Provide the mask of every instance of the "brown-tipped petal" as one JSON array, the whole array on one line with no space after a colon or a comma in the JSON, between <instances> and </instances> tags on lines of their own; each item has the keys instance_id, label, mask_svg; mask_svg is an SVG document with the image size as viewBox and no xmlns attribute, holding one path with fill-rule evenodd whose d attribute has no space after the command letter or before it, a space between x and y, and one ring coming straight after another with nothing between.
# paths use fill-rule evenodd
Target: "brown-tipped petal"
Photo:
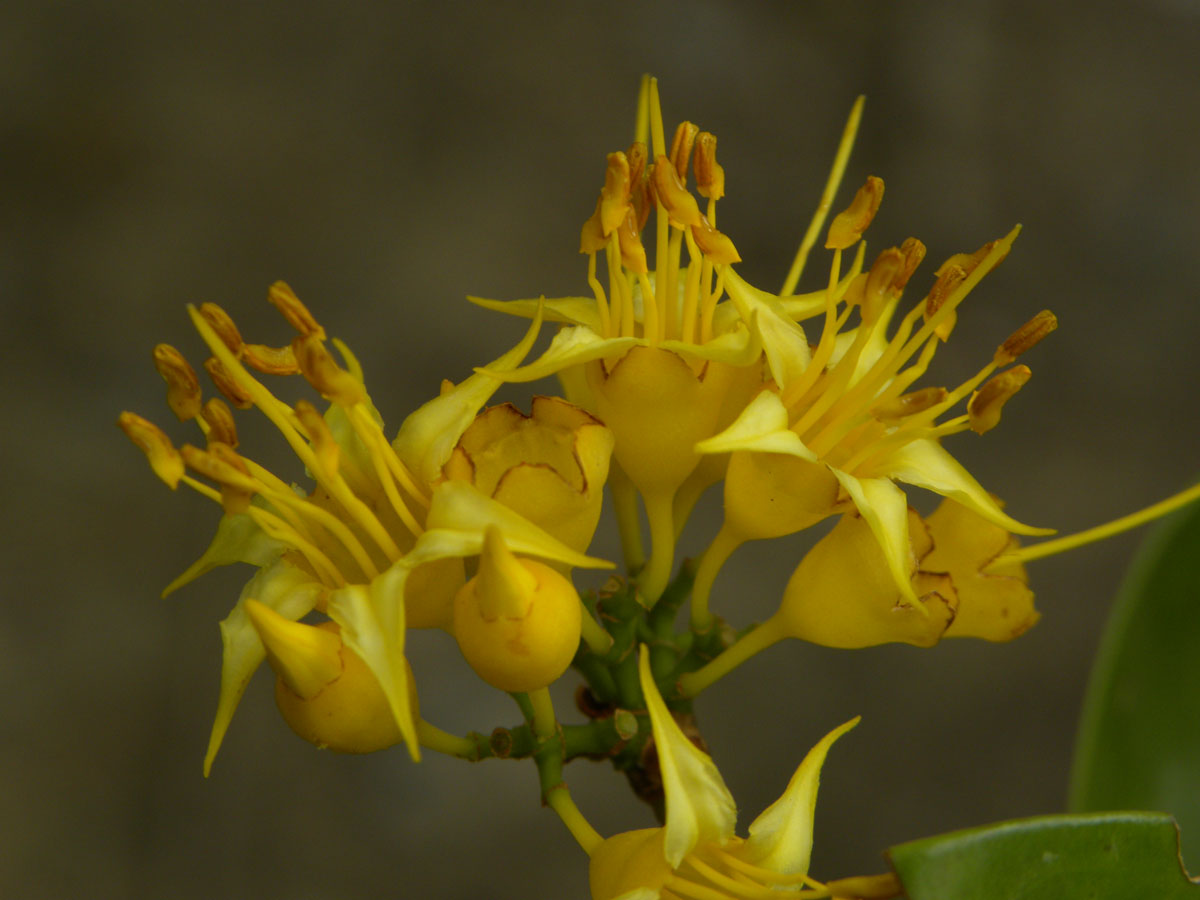
<instances>
[{"instance_id":1,"label":"brown-tipped petal","mask_svg":"<svg viewBox=\"0 0 1200 900\"><path fill-rule=\"evenodd\" d=\"M902 271L905 261L900 249L890 248L881 252L871 267L862 293L860 311L864 324L873 323L892 294L895 281Z\"/></svg>"},{"instance_id":2,"label":"brown-tipped petal","mask_svg":"<svg viewBox=\"0 0 1200 900\"><path fill-rule=\"evenodd\" d=\"M825 247L829 249L846 249L856 244L873 219L880 205L884 190L884 181L876 176L868 176L866 183L860 188L847 208L836 215L830 226Z\"/></svg>"},{"instance_id":3,"label":"brown-tipped petal","mask_svg":"<svg viewBox=\"0 0 1200 900\"><path fill-rule=\"evenodd\" d=\"M180 421L189 421L199 413L202 395L197 376L194 370L179 351L170 345L164 343L156 346L153 351L153 359L155 367L167 384L167 402L172 411Z\"/></svg>"},{"instance_id":4,"label":"brown-tipped petal","mask_svg":"<svg viewBox=\"0 0 1200 900\"><path fill-rule=\"evenodd\" d=\"M713 227L704 216L700 216L700 223L691 229L694 240L705 256L715 263L720 264L727 264L740 262L741 258L730 238Z\"/></svg>"},{"instance_id":5,"label":"brown-tipped petal","mask_svg":"<svg viewBox=\"0 0 1200 900\"><path fill-rule=\"evenodd\" d=\"M685 120L678 125L674 135L670 152L670 159L676 170L681 181L686 184L688 166L692 153L693 145L699 132L699 128L691 122Z\"/></svg>"},{"instance_id":6,"label":"brown-tipped petal","mask_svg":"<svg viewBox=\"0 0 1200 900\"><path fill-rule=\"evenodd\" d=\"M580 241L580 252L586 254L594 253L603 250L607 243L602 223L601 209L603 202L603 196L597 200L596 209L582 227Z\"/></svg>"},{"instance_id":7,"label":"brown-tipped petal","mask_svg":"<svg viewBox=\"0 0 1200 900\"><path fill-rule=\"evenodd\" d=\"M1007 339L997 350L993 358L996 365L1006 365L1033 347L1057 328L1057 318L1050 310L1043 310L1033 317Z\"/></svg>"},{"instance_id":8,"label":"brown-tipped petal","mask_svg":"<svg viewBox=\"0 0 1200 900\"><path fill-rule=\"evenodd\" d=\"M619 151L608 154L604 186L600 194L599 210L600 222L604 235L608 235L622 223L630 203L631 181L629 163L625 153Z\"/></svg>"},{"instance_id":9,"label":"brown-tipped petal","mask_svg":"<svg viewBox=\"0 0 1200 900\"><path fill-rule=\"evenodd\" d=\"M292 347L301 372L313 387L327 399L345 405L352 405L367 399L363 387L350 373L340 367L325 347L320 337L313 333L293 340Z\"/></svg>"},{"instance_id":10,"label":"brown-tipped petal","mask_svg":"<svg viewBox=\"0 0 1200 900\"><path fill-rule=\"evenodd\" d=\"M340 450L323 416L310 402L302 400L296 403L294 410L305 434L312 443L315 453L324 466L331 472L337 472L340 456Z\"/></svg>"},{"instance_id":11,"label":"brown-tipped petal","mask_svg":"<svg viewBox=\"0 0 1200 900\"><path fill-rule=\"evenodd\" d=\"M236 407L240 409L248 409L252 407L253 403L250 397L236 382L217 357L210 357L203 365L217 389Z\"/></svg>"},{"instance_id":12,"label":"brown-tipped petal","mask_svg":"<svg viewBox=\"0 0 1200 900\"><path fill-rule=\"evenodd\" d=\"M243 348L244 342L233 320L224 309L215 303L206 302L201 304L199 311L201 315L213 329L234 356L240 356Z\"/></svg>"},{"instance_id":13,"label":"brown-tipped petal","mask_svg":"<svg viewBox=\"0 0 1200 900\"><path fill-rule=\"evenodd\" d=\"M903 418L923 411L943 401L948 395L948 391L943 387L926 387L900 396L872 410L873 414L882 421L896 421Z\"/></svg>"},{"instance_id":14,"label":"brown-tipped petal","mask_svg":"<svg viewBox=\"0 0 1200 900\"><path fill-rule=\"evenodd\" d=\"M926 256L926 247L921 241L910 236L904 241L899 249L904 258L904 265L893 281L893 289L902 290L906 286L912 275Z\"/></svg>"},{"instance_id":15,"label":"brown-tipped petal","mask_svg":"<svg viewBox=\"0 0 1200 900\"><path fill-rule=\"evenodd\" d=\"M259 344L246 344L243 348L243 358L245 362L258 371L265 374L278 375L290 375L299 374L299 369L290 345L278 348Z\"/></svg>"},{"instance_id":16,"label":"brown-tipped petal","mask_svg":"<svg viewBox=\"0 0 1200 900\"><path fill-rule=\"evenodd\" d=\"M342 641L337 632L287 619L258 601L248 597L243 606L266 651L268 662L281 680L294 694L303 699L312 699L343 673L343 666L341 657Z\"/></svg>"},{"instance_id":17,"label":"brown-tipped petal","mask_svg":"<svg viewBox=\"0 0 1200 900\"><path fill-rule=\"evenodd\" d=\"M1004 404L1021 389L1031 376L1031 371L1027 366L1019 365L993 377L974 393L968 405L969 427L978 434L982 434L994 428L999 422Z\"/></svg>"},{"instance_id":18,"label":"brown-tipped petal","mask_svg":"<svg viewBox=\"0 0 1200 900\"><path fill-rule=\"evenodd\" d=\"M238 437L233 414L228 405L218 398L210 398L204 405L201 411L201 416L209 426L208 437L210 441L217 441L236 449L238 445Z\"/></svg>"},{"instance_id":19,"label":"brown-tipped petal","mask_svg":"<svg viewBox=\"0 0 1200 900\"><path fill-rule=\"evenodd\" d=\"M646 253L639 234L634 210L631 206L627 210L625 219L617 231L619 245L623 264L632 271L641 274L648 274L648 266Z\"/></svg>"},{"instance_id":20,"label":"brown-tipped petal","mask_svg":"<svg viewBox=\"0 0 1200 900\"><path fill-rule=\"evenodd\" d=\"M656 197L666 209L672 223L681 227L697 225L702 217L694 196L688 191L671 162L666 156L658 155L651 173Z\"/></svg>"},{"instance_id":21,"label":"brown-tipped petal","mask_svg":"<svg viewBox=\"0 0 1200 900\"><path fill-rule=\"evenodd\" d=\"M945 264L938 270L938 279L925 299L924 318L926 322L933 317L951 294L968 276L968 271L961 266ZM935 329L935 333L943 341L948 340L957 318L956 311L944 318Z\"/></svg>"},{"instance_id":22,"label":"brown-tipped petal","mask_svg":"<svg viewBox=\"0 0 1200 900\"><path fill-rule=\"evenodd\" d=\"M277 281L269 287L268 299L300 335L304 336L316 334L321 339L325 339L325 330L315 319L310 312L298 298L292 289L284 281Z\"/></svg>"},{"instance_id":23,"label":"brown-tipped petal","mask_svg":"<svg viewBox=\"0 0 1200 900\"><path fill-rule=\"evenodd\" d=\"M131 412L125 411L119 415L118 424L130 440L144 452L155 474L173 490L177 488L178 483L184 472L184 463L181 455L164 432L151 422Z\"/></svg>"},{"instance_id":24,"label":"brown-tipped petal","mask_svg":"<svg viewBox=\"0 0 1200 900\"><path fill-rule=\"evenodd\" d=\"M708 132L701 132L696 139L693 163L693 167L697 182L697 189L702 196L718 201L725 194L725 176L723 167L716 161L716 151L717 141L716 136Z\"/></svg>"}]
</instances>

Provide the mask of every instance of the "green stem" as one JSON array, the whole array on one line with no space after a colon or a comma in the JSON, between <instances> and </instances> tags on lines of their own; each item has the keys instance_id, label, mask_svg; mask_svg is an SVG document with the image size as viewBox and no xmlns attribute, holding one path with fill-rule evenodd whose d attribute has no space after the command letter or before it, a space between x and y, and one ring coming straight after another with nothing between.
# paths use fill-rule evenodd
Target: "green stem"
<instances>
[{"instance_id":1,"label":"green stem","mask_svg":"<svg viewBox=\"0 0 1200 900\"><path fill-rule=\"evenodd\" d=\"M532 725L535 736L542 740L554 737L557 732L557 722L551 698L547 686L527 693L533 710Z\"/></svg>"},{"instance_id":2,"label":"green stem","mask_svg":"<svg viewBox=\"0 0 1200 900\"><path fill-rule=\"evenodd\" d=\"M459 737L443 730L422 719L418 721L417 728L418 740L423 747L452 756L472 761L476 761L492 755L487 736L473 732L465 737Z\"/></svg>"},{"instance_id":3,"label":"green stem","mask_svg":"<svg viewBox=\"0 0 1200 900\"><path fill-rule=\"evenodd\" d=\"M590 856L604 839L586 819L578 808L565 785L560 785L547 792L545 799L547 804L555 811L584 851Z\"/></svg>"}]
</instances>

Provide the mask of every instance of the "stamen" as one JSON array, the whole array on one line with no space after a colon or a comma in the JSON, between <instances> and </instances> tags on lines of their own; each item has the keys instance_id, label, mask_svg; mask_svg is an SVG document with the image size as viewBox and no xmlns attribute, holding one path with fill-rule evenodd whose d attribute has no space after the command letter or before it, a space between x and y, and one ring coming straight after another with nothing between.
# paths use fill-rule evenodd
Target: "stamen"
<instances>
[{"instance_id":1,"label":"stamen","mask_svg":"<svg viewBox=\"0 0 1200 900\"><path fill-rule=\"evenodd\" d=\"M215 303L206 302L201 304L200 313L210 325L214 331L233 354L240 357L244 342L234 322L225 310Z\"/></svg>"},{"instance_id":2,"label":"stamen","mask_svg":"<svg viewBox=\"0 0 1200 900\"><path fill-rule=\"evenodd\" d=\"M250 409L254 404L252 398L234 378L222 362L215 356L205 360L204 366L215 386L221 394L227 398L234 406L240 409Z\"/></svg>"},{"instance_id":3,"label":"stamen","mask_svg":"<svg viewBox=\"0 0 1200 900\"><path fill-rule=\"evenodd\" d=\"M231 448L219 442L213 442L207 451L186 444L179 448L185 464L195 472L219 483L222 506L226 513L232 515L248 511L252 495L257 492L257 487L246 466Z\"/></svg>"},{"instance_id":4,"label":"stamen","mask_svg":"<svg viewBox=\"0 0 1200 900\"><path fill-rule=\"evenodd\" d=\"M699 128L691 122L685 120L678 125L674 135L669 157L676 170L681 181L686 183L688 166L691 158L693 145L699 133Z\"/></svg>"},{"instance_id":5,"label":"stamen","mask_svg":"<svg viewBox=\"0 0 1200 900\"><path fill-rule=\"evenodd\" d=\"M682 897L694 900L730 900L729 894L700 885L676 875L667 880L664 886Z\"/></svg>"},{"instance_id":6,"label":"stamen","mask_svg":"<svg viewBox=\"0 0 1200 900\"><path fill-rule=\"evenodd\" d=\"M586 220L581 229L580 246L580 252L586 254L592 254L606 246L607 240L602 223L601 209L603 201L601 196L597 201L595 212Z\"/></svg>"},{"instance_id":7,"label":"stamen","mask_svg":"<svg viewBox=\"0 0 1200 900\"><path fill-rule=\"evenodd\" d=\"M866 183L860 188L848 207L836 216L830 226L825 245L826 249L844 250L852 246L860 239L878 211L884 191L884 182L876 176L868 176Z\"/></svg>"},{"instance_id":8,"label":"stamen","mask_svg":"<svg viewBox=\"0 0 1200 900\"><path fill-rule=\"evenodd\" d=\"M197 376L194 370L178 350L170 345L163 343L156 346L153 351L153 360L156 369L167 384L167 402L172 411L181 422L193 419L199 413L202 395Z\"/></svg>"},{"instance_id":9,"label":"stamen","mask_svg":"<svg viewBox=\"0 0 1200 900\"><path fill-rule=\"evenodd\" d=\"M599 208L600 222L604 235L609 234L623 222L630 205L631 183L631 174L628 159L625 153L619 151L608 154L604 185L601 190Z\"/></svg>"},{"instance_id":10,"label":"stamen","mask_svg":"<svg viewBox=\"0 0 1200 900\"><path fill-rule=\"evenodd\" d=\"M325 347L321 338L314 333L299 336L293 340L292 348L301 371L307 381L327 399L347 407L364 401L366 397L362 384L336 362Z\"/></svg>"},{"instance_id":11,"label":"stamen","mask_svg":"<svg viewBox=\"0 0 1200 900\"><path fill-rule=\"evenodd\" d=\"M771 896L774 892L771 888L756 884L739 881L726 875L699 859L695 853L685 859L685 865L689 865L715 885L728 891L734 896L748 900L762 900Z\"/></svg>"},{"instance_id":12,"label":"stamen","mask_svg":"<svg viewBox=\"0 0 1200 900\"><path fill-rule=\"evenodd\" d=\"M645 144L649 141L650 119L651 76L647 73L643 75L640 81L635 124L635 141Z\"/></svg>"},{"instance_id":13,"label":"stamen","mask_svg":"<svg viewBox=\"0 0 1200 900\"><path fill-rule=\"evenodd\" d=\"M395 512L414 537L419 537L424 531L400 496L396 486L402 487L422 505L428 508L429 502L417 486L411 475L384 437L378 425L362 405L350 409L350 421L360 439L366 445L378 478Z\"/></svg>"},{"instance_id":14,"label":"stamen","mask_svg":"<svg viewBox=\"0 0 1200 900\"><path fill-rule=\"evenodd\" d=\"M184 475L184 462L181 455L164 432L151 422L131 412L125 411L119 415L118 424L130 440L143 451L154 473L173 490L177 488L179 481Z\"/></svg>"},{"instance_id":15,"label":"stamen","mask_svg":"<svg viewBox=\"0 0 1200 900\"><path fill-rule=\"evenodd\" d=\"M693 165L698 193L712 201L720 200L725 194L725 176L723 167L716 160L717 137L709 132L700 132L696 138Z\"/></svg>"},{"instance_id":16,"label":"stamen","mask_svg":"<svg viewBox=\"0 0 1200 900\"><path fill-rule=\"evenodd\" d=\"M278 517L256 506L250 506L246 512L254 522L270 537L289 545L305 557L318 577L329 587L341 587L346 583L346 579L335 565L321 550L298 534L294 529Z\"/></svg>"},{"instance_id":17,"label":"stamen","mask_svg":"<svg viewBox=\"0 0 1200 900\"><path fill-rule=\"evenodd\" d=\"M713 227L705 216L701 215L698 223L690 228L691 233L697 245L716 266L741 262L741 258L732 241L724 234Z\"/></svg>"},{"instance_id":18,"label":"stamen","mask_svg":"<svg viewBox=\"0 0 1200 900\"><path fill-rule=\"evenodd\" d=\"M939 270L938 278L925 300L923 314L926 321L935 316L946 300L967 277L968 272L959 265L943 265ZM952 313L933 330L943 342L948 340L956 320L956 314Z\"/></svg>"},{"instance_id":19,"label":"stamen","mask_svg":"<svg viewBox=\"0 0 1200 900\"><path fill-rule=\"evenodd\" d=\"M1057 318L1050 310L1042 310L1006 340L997 350L993 358L997 366L1006 365L1037 344L1057 328Z\"/></svg>"},{"instance_id":20,"label":"stamen","mask_svg":"<svg viewBox=\"0 0 1200 900\"><path fill-rule=\"evenodd\" d=\"M239 443L235 421L232 412L226 404L218 398L210 398L204 405L200 414L203 421L207 426L206 437L211 441L217 441L236 449Z\"/></svg>"},{"instance_id":21,"label":"stamen","mask_svg":"<svg viewBox=\"0 0 1200 900\"><path fill-rule=\"evenodd\" d=\"M669 214L671 223L679 227L698 225L702 218L695 198L687 189L675 167L665 155L658 155L652 170L652 178L657 199L665 208Z\"/></svg>"},{"instance_id":22,"label":"stamen","mask_svg":"<svg viewBox=\"0 0 1200 900\"><path fill-rule=\"evenodd\" d=\"M926 387L910 393L904 394L872 409L872 414L877 418L883 421L895 421L925 410L943 401L949 393L944 387Z\"/></svg>"},{"instance_id":23,"label":"stamen","mask_svg":"<svg viewBox=\"0 0 1200 900\"><path fill-rule=\"evenodd\" d=\"M654 156L664 155L667 151L665 141L662 112L661 107L657 82L656 78L650 76L648 88L649 116L650 132ZM639 137L644 143L644 138Z\"/></svg>"},{"instance_id":24,"label":"stamen","mask_svg":"<svg viewBox=\"0 0 1200 900\"><path fill-rule=\"evenodd\" d=\"M600 320L600 333L602 337L611 337L616 336L612 333L607 297L596 276L596 259L595 252L589 252L588 257L588 267L587 280L593 291Z\"/></svg>"},{"instance_id":25,"label":"stamen","mask_svg":"<svg viewBox=\"0 0 1200 900\"><path fill-rule=\"evenodd\" d=\"M627 207L624 220L616 230L616 234L622 262L627 268L639 275L645 275L649 272L646 254L636 223L633 207Z\"/></svg>"},{"instance_id":26,"label":"stamen","mask_svg":"<svg viewBox=\"0 0 1200 900\"><path fill-rule=\"evenodd\" d=\"M714 848L724 863L730 867L759 881L772 883L783 886L801 884L812 881L804 874L785 874L755 866L723 848Z\"/></svg>"},{"instance_id":27,"label":"stamen","mask_svg":"<svg viewBox=\"0 0 1200 900\"><path fill-rule=\"evenodd\" d=\"M323 416L310 402L302 400L295 403L294 410L303 432L311 443L316 456L326 470L331 473L339 472L340 450Z\"/></svg>"},{"instance_id":28,"label":"stamen","mask_svg":"<svg viewBox=\"0 0 1200 900\"><path fill-rule=\"evenodd\" d=\"M1020 390L1031 376L1031 370L1026 366L1020 364L994 377L973 395L968 405L969 427L977 433L983 434L995 427L1000 421L1002 409L1006 402Z\"/></svg>"},{"instance_id":29,"label":"stamen","mask_svg":"<svg viewBox=\"0 0 1200 900\"><path fill-rule=\"evenodd\" d=\"M875 321L886 304L890 294L896 289L895 283L903 274L906 261L901 251L893 247L882 252L876 259L869 271L860 301L860 312L863 324L868 325Z\"/></svg>"},{"instance_id":30,"label":"stamen","mask_svg":"<svg viewBox=\"0 0 1200 900\"><path fill-rule=\"evenodd\" d=\"M299 374L300 370L290 345L277 348L259 344L245 344L242 349L242 358L252 367L263 374L280 375L292 375Z\"/></svg>"},{"instance_id":31,"label":"stamen","mask_svg":"<svg viewBox=\"0 0 1200 900\"><path fill-rule=\"evenodd\" d=\"M278 281L270 286L268 293L268 301L275 306L294 329L302 336L317 335L321 340L325 340L325 331L286 283L282 281Z\"/></svg>"}]
</instances>

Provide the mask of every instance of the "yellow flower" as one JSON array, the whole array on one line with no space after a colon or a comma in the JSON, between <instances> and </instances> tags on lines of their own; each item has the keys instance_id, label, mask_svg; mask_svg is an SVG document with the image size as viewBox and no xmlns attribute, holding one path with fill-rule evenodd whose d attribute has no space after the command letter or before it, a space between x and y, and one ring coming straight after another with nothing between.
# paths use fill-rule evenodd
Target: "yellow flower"
<instances>
[{"instance_id":1,"label":"yellow flower","mask_svg":"<svg viewBox=\"0 0 1200 900\"><path fill-rule=\"evenodd\" d=\"M654 900L661 897L735 898L765 896L772 888L797 890L806 883L821 887L808 877L814 813L820 771L828 751L835 740L858 723L857 717L829 733L806 755L782 795L750 825L748 839L735 835L736 805L712 759L690 742L669 712L650 674L647 648L642 646L639 669L663 781L666 804L665 826L626 832L608 838L591 852L590 883L593 900Z\"/></svg>"},{"instance_id":2,"label":"yellow flower","mask_svg":"<svg viewBox=\"0 0 1200 900\"><path fill-rule=\"evenodd\" d=\"M315 609L337 622L344 645L363 662L377 680L398 729L414 759L419 753L404 642L408 605L426 625L448 622L454 596L463 579L460 554L425 555L417 565L405 562L431 524L432 508L438 506L427 470L438 474L467 426L501 382L491 375L474 374L408 418L395 450L384 437L381 420L366 391L358 362L341 341L332 340L345 364L339 364L326 347L326 331L282 281L272 286L267 296L299 334L288 346L276 347L246 343L228 313L212 303L188 311L212 355L204 365L219 390L237 408L257 407L278 429L316 484L301 491L238 452L238 433L229 407L215 397L203 403L196 373L177 350L164 344L155 349L154 362L167 384L168 404L181 420L195 419L207 443L205 450L187 444L178 450L160 429L133 413L123 413L118 424L147 455L156 473L172 488L182 483L220 504L225 514L205 555L163 591L168 594L218 565L245 562L260 568L220 627L224 646L220 698L205 760L206 775L251 676L266 657L266 649L246 607L252 601L293 623ZM250 372L251 368L270 375L302 375L330 404L323 414L308 400L287 406ZM517 365L531 346L541 321L536 318L524 341L490 365L499 372ZM441 525L458 524L453 498L442 503ZM215 483L215 487L186 473L187 469Z\"/></svg>"},{"instance_id":3,"label":"yellow flower","mask_svg":"<svg viewBox=\"0 0 1200 900\"><path fill-rule=\"evenodd\" d=\"M530 417L524 415L509 403L492 407L481 413L464 433L443 470L447 478L469 482L486 495L511 508L576 551L584 552L590 543L599 518L613 441L611 432L593 416L561 398L540 396L534 398Z\"/></svg>"}]
</instances>

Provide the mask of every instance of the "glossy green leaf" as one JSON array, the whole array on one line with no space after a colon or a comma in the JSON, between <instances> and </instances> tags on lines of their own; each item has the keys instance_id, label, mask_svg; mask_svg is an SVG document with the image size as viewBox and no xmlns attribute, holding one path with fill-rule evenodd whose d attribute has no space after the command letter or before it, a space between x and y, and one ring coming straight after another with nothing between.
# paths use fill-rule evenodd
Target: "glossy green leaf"
<instances>
[{"instance_id":1,"label":"glossy green leaf","mask_svg":"<svg viewBox=\"0 0 1200 900\"><path fill-rule=\"evenodd\" d=\"M1200 872L1200 505L1181 511L1157 527L1140 550L1121 589L1097 657L1087 695L1072 776L1070 810L1077 811L1112 809L1156 809L1171 813L1180 822L1184 861Z\"/></svg>"},{"instance_id":2,"label":"glossy green leaf","mask_svg":"<svg viewBox=\"0 0 1200 900\"><path fill-rule=\"evenodd\" d=\"M889 857L909 900L1178 900L1200 900L1200 885L1188 880L1178 859L1178 832L1172 819L1165 814L1125 812L1037 817L966 830L906 843L890 849Z\"/></svg>"}]
</instances>

